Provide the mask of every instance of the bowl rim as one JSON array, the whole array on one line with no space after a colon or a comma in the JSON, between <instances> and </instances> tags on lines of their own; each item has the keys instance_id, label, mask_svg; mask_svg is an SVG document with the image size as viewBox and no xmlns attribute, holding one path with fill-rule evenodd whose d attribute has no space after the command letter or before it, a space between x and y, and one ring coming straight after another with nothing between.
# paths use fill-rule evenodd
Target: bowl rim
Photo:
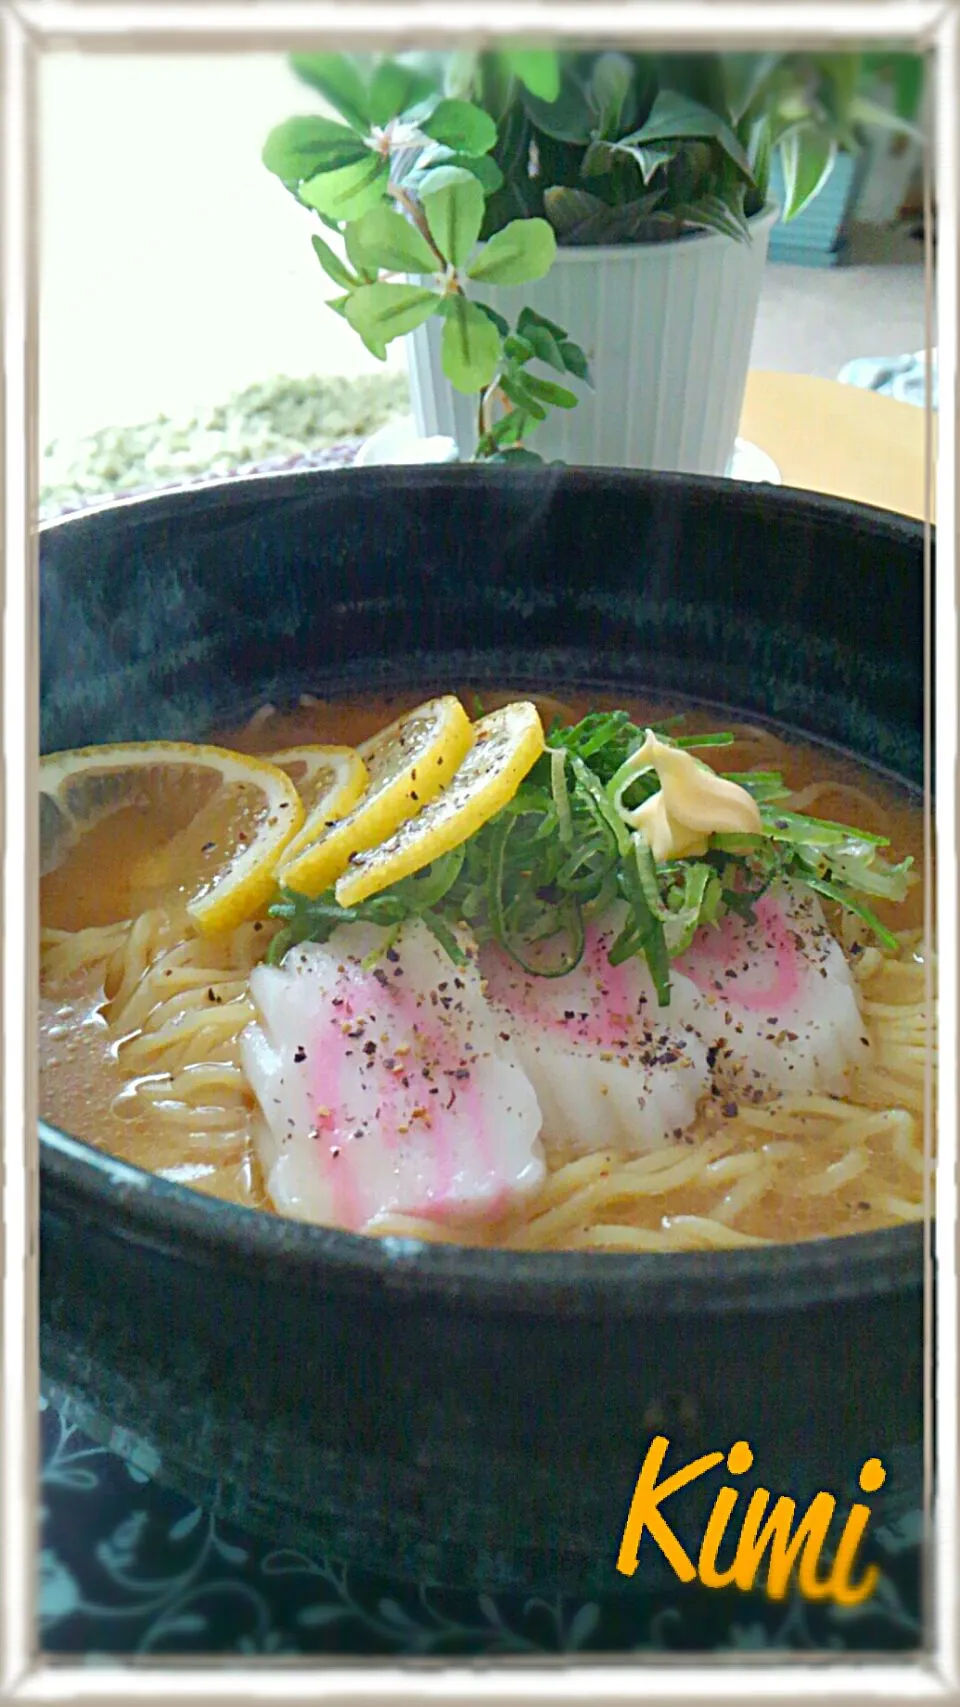
<instances>
[{"instance_id":1,"label":"bowl rim","mask_svg":"<svg viewBox=\"0 0 960 1707\"><path fill-rule=\"evenodd\" d=\"M227 1202L154 1175L41 1121L41 1228L46 1211L67 1205L82 1210L85 1229L96 1223L110 1234L203 1267L249 1273L253 1265L269 1283L308 1290L387 1290L394 1298L416 1299L470 1314L605 1316L612 1310L632 1316L766 1313L914 1291L922 1288L926 1248L934 1223L915 1222L862 1234L718 1251L616 1253L564 1251L518 1251L352 1233Z\"/></svg>"},{"instance_id":2,"label":"bowl rim","mask_svg":"<svg viewBox=\"0 0 960 1707\"><path fill-rule=\"evenodd\" d=\"M846 498L782 484L735 481L726 476L687 474L677 471L571 465L555 468L508 468L501 465L457 464L389 464L292 470L281 468L211 477L106 498L37 522L36 535L42 541L61 531L103 521L115 513L127 520L161 521L168 507L198 509L268 498L274 501L304 497L329 482L396 489L464 484L518 490L542 488L545 475L569 488L587 491L611 485L626 489L692 492L736 503L746 496L827 522L851 522L917 542L922 550L928 525L931 541L937 540L935 523Z\"/></svg>"},{"instance_id":3,"label":"bowl rim","mask_svg":"<svg viewBox=\"0 0 960 1707\"><path fill-rule=\"evenodd\" d=\"M267 1282L313 1290L368 1291L466 1314L588 1317L598 1321L615 1313L635 1317L777 1313L922 1290L928 1268L934 1223L930 1219L861 1234L715 1251L625 1253L494 1249L351 1233L226 1202L149 1173L39 1119L40 1220L71 1207L110 1234L200 1266L230 1267L248 1276L253 1266ZM461 483L521 489L541 483L543 471L467 464L269 471L204 480L113 499L45 520L37 527L41 540L121 514L127 522L162 522L166 511L306 496L336 474L337 485L420 488ZM582 489L610 486L694 492L736 502L753 493L765 503L828 523L851 522L923 545L927 523L908 516L797 488L732 482L724 477L629 469L572 467L562 470L563 485Z\"/></svg>"}]
</instances>

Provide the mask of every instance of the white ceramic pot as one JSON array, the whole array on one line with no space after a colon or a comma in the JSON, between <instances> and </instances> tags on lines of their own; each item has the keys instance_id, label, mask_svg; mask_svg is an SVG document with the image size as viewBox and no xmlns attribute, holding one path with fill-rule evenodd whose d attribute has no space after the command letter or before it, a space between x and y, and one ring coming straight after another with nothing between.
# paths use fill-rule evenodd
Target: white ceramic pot
<instances>
[{"instance_id":1,"label":"white ceramic pot","mask_svg":"<svg viewBox=\"0 0 960 1707\"><path fill-rule=\"evenodd\" d=\"M619 466L722 475L731 457L737 433L769 237L779 211L770 205L750 221L751 243L739 243L720 234L700 233L656 244L560 249L549 275L532 285L486 290L482 298L513 322L525 304L562 326L588 352L594 391L570 382L581 398L574 411L553 410L529 438L530 449L572 465ZM407 358L415 422L421 436L452 436L464 458L472 456L477 440L477 399L456 393L442 373L440 362L441 321L433 319L406 338Z\"/></svg>"}]
</instances>

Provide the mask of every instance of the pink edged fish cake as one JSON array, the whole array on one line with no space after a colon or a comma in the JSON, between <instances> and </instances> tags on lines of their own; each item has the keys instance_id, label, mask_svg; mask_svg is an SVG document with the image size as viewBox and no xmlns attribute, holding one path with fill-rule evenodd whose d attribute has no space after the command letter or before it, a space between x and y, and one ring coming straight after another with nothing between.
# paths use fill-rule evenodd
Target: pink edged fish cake
<instances>
[{"instance_id":1,"label":"pink edged fish cake","mask_svg":"<svg viewBox=\"0 0 960 1707\"><path fill-rule=\"evenodd\" d=\"M263 1115L258 1144L270 1194L279 1212L357 1232L374 1228L379 1218L402 1214L444 1223L496 1218L521 1203L545 1179L540 1110L533 1088L485 1002L474 955L457 967L422 922L406 924L393 943L379 927L354 924L338 927L327 943L290 948L280 967L259 966L250 978L258 1018L242 1038L242 1061Z\"/></svg>"}]
</instances>

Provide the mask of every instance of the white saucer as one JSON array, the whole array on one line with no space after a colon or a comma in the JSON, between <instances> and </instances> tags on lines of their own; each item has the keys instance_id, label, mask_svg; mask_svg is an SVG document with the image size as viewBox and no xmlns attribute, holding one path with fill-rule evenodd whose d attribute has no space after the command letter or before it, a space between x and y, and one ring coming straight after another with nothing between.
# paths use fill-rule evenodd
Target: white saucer
<instances>
[{"instance_id":1,"label":"white saucer","mask_svg":"<svg viewBox=\"0 0 960 1707\"><path fill-rule=\"evenodd\" d=\"M452 462L457 460L456 444L452 439L440 436L419 439L412 418L407 417L389 423L373 434L362 446L356 458L355 466ZM748 441L738 438L726 472L727 477L736 480L780 485L782 481L780 472L770 457Z\"/></svg>"},{"instance_id":2,"label":"white saucer","mask_svg":"<svg viewBox=\"0 0 960 1707\"><path fill-rule=\"evenodd\" d=\"M756 446L745 440L738 438L735 442L734 452L727 466L725 477L741 481L779 485L783 483L779 469L771 458Z\"/></svg>"}]
</instances>

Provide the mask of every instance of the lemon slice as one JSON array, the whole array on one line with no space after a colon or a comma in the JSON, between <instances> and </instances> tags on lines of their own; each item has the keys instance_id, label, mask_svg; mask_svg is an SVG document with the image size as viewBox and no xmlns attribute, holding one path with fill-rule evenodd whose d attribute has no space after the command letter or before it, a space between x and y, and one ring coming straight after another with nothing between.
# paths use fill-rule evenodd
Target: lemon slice
<instances>
[{"instance_id":1,"label":"lemon slice","mask_svg":"<svg viewBox=\"0 0 960 1707\"><path fill-rule=\"evenodd\" d=\"M405 714L356 749L368 772L367 788L351 811L332 825L324 821L324 813L312 813L310 822L285 854L276 872L277 882L300 893L316 897L333 884L362 851L377 846L444 788L473 744L474 728L456 696L448 695L433 699Z\"/></svg>"},{"instance_id":2,"label":"lemon slice","mask_svg":"<svg viewBox=\"0 0 960 1707\"><path fill-rule=\"evenodd\" d=\"M358 752L348 746L302 745L271 754L269 760L292 779L307 814L304 825L284 851L284 860L292 859L295 849L302 843L305 847L315 838L316 828L324 827L323 822L315 827L311 821L318 814L331 825L345 815L356 803L367 788L369 773Z\"/></svg>"},{"instance_id":3,"label":"lemon slice","mask_svg":"<svg viewBox=\"0 0 960 1707\"><path fill-rule=\"evenodd\" d=\"M474 723L474 743L445 790L376 846L358 855L336 886L336 902L347 908L407 877L463 843L508 802L545 749L544 730L535 704L515 701Z\"/></svg>"},{"instance_id":4,"label":"lemon slice","mask_svg":"<svg viewBox=\"0 0 960 1707\"><path fill-rule=\"evenodd\" d=\"M366 791L370 776L366 766L355 749L339 746L306 745L287 749L272 755L272 760L294 781L306 814L303 826L283 851L283 863L293 860L312 847L324 833L345 817Z\"/></svg>"},{"instance_id":5,"label":"lemon slice","mask_svg":"<svg viewBox=\"0 0 960 1707\"><path fill-rule=\"evenodd\" d=\"M207 935L230 931L263 909L274 890L273 872L283 850L302 825L305 811L290 776L268 761L213 746L161 741L110 745L56 753L40 760L41 860L44 922L76 928L70 917L81 913L85 924L116 922L153 906L180 901L197 927Z\"/></svg>"}]
</instances>

